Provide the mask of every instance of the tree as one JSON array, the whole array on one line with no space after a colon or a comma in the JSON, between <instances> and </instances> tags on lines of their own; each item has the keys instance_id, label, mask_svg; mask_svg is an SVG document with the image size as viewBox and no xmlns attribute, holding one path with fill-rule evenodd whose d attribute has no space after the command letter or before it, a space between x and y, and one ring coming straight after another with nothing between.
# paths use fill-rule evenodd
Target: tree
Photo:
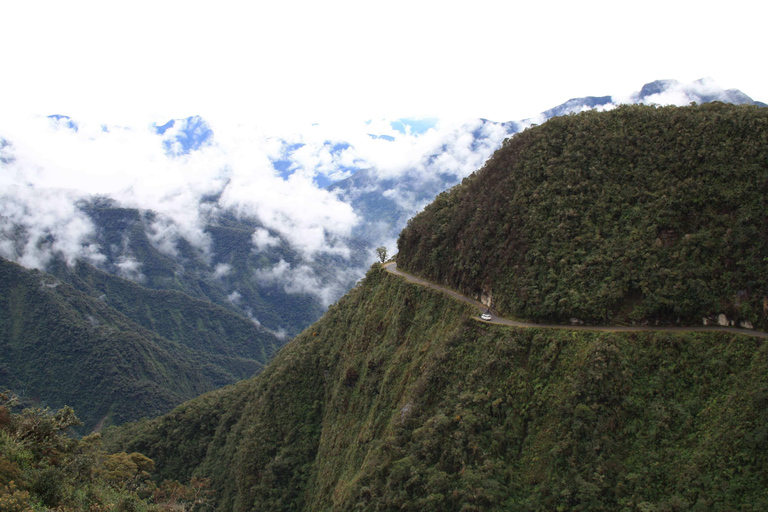
<instances>
[{"instance_id":1,"label":"tree","mask_svg":"<svg viewBox=\"0 0 768 512\"><path fill-rule=\"evenodd\" d=\"M382 264L383 263L387 260L387 250L385 246L381 246L376 249L377 254Z\"/></svg>"}]
</instances>

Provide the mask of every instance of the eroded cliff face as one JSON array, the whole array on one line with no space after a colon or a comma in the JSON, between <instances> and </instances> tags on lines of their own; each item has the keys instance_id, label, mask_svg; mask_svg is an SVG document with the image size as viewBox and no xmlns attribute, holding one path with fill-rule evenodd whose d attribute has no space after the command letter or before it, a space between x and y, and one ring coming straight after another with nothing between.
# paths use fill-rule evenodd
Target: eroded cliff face
<instances>
[{"instance_id":1,"label":"eroded cliff face","mask_svg":"<svg viewBox=\"0 0 768 512\"><path fill-rule=\"evenodd\" d=\"M191 401L166 416L109 434L115 448L149 454L165 477L186 478L193 475L210 477L217 492L219 511L268 510L612 510L643 507L759 510L768 504L768 477L762 469L768 462L768 440L763 427L768 421L768 350L763 340L734 334L600 333L495 326L472 320L473 310L449 297L388 274L376 264L364 281L310 328L288 344L261 376Z\"/></svg>"}]
</instances>

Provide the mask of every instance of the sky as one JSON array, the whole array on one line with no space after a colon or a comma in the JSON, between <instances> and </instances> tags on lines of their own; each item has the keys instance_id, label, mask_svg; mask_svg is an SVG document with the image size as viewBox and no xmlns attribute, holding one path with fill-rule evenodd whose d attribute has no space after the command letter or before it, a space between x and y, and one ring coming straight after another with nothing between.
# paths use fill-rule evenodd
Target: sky
<instances>
[{"instance_id":1,"label":"sky","mask_svg":"<svg viewBox=\"0 0 768 512\"><path fill-rule=\"evenodd\" d=\"M318 279L308 269L320 254L349 257L345 241L362 220L347 201L324 186L361 169L374 169L382 178L414 173L427 181L438 172L460 179L479 167L507 135L502 125L485 124L485 141L479 148L472 134L481 129L479 118L500 122L529 119L572 98L586 96L627 97L655 79L675 79L685 84L709 76L720 88L736 88L758 101L768 102L768 70L764 65L764 26L768 5L736 0L715 6L688 1L602 2L429 1L217 2L173 1L73 2L3 2L0 13L0 255L42 270L56 253L71 263L80 257L99 265L105 250L90 242L94 227L76 203L97 194L110 195L123 205L161 213L150 229L155 246L171 255L180 236L207 254L212 244L204 228L212 207L201 199L218 193L217 208L259 220L265 228L254 233L255 252L276 244L279 236L303 255L306 266L291 268L283 261L270 271L304 292ZM121 261L129 275L141 276L140 263L126 253ZM411 197L394 188L389 196L407 204ZM327 304L335 296L325 288L317 292ZM439 148L442 155L427 166L427 157ZM28 235L21 247L17 233L20 225ZM394 239L382 240L394 251Z\"/></svg>"},{"instance_id":2,"label":"sky","mask_svg":"<svg viewBox=\"0 0 768 512\"><path fill-rule=\"evenodd\" d=\"M278 2L141 2L4 2L0 31L0 93L3 99L0 115L54 113L127 123L156 121L200 115L208 119L259 119L262 123L339 122L387 117L483 118L505 121L527 118L575 96L629 94L648 81L671 78L686 82L709 76L724 88L738 88L755 99L768 102L768 70L763 66L765 42L763 21L768 13L768 4L736 0L724 3L681 1L610 2L420 1L359 2L353 1L296 2L291 0Z\"/></svg>"}]
</instances>

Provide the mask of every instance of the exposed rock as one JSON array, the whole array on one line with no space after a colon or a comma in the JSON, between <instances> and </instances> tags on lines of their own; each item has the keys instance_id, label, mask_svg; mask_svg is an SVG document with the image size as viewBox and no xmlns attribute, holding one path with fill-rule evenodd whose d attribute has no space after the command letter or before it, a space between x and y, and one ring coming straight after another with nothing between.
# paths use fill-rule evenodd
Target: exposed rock
<instances>
[{"instance_id":1,"label":"exposed rock","mask_svg":"<svg viewBox=\"0 0 768 512\"><path fill-rule=\"evenodd\" d=\"M584 322L581 320L577 318L573 317L571 317L570 320L571 325L584 325Z\"/></svg>"},{"instance_id":2,"label":"exposed rock","mask_svg":"<svg viewBox=\"0 0 768 512\"><path fill-rule=\"evenodd\" d=\"M490 308L493 306L493 299L492 292L489 286L485 286L482 291L480 297L480 302L487 307Z\"/></svg>"},{"instance_id":3,"label":"exposed rock","mask_svg":"<svg viewBox=\"0 0 768 512\"><path fill-rule=\"evenodd\" d=\"M724 314L719 314L717 318L717 321L718 325L723 326L729 326L729 321L726 315Z\"/></svg>"},{"instance_id":4,"label":"exposed rock","mask_svg":"<svg viewBox=\"0 0 768 512\"><path fill-rule=\"evenodd\" d=\"M752 323L748 321L744 320L739 323L740 327L748 329L754 329L754 327Z\"/></svg>"}]
</instances>

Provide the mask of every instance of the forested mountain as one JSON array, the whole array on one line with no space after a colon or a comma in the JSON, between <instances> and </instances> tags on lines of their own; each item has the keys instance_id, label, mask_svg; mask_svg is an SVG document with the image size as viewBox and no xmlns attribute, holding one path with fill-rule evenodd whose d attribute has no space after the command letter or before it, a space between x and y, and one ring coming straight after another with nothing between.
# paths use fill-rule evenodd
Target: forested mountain
<instances>
[{"instance_id":1,"label":"forested mountain","mask_svg":"<svg viewBox=\"0 0 768 512\"><path fill-rule=\"evenodd\" d=\"M458 289L471 296L482 297L502 313L524 318L566 321L573 318L592 323L640 322L699 323L725 315L729 324L768 326L768 157L768 112L764 108L714 103L693 107L624 106L610 112L558 117L507 140L482 169L455 188L440 195L425 211L412 219L399 238L398 266Z\"/></svg>"},{"instance_id":2,"label":"forested mountain","mask_svg":"<svg viewBox=\"0 0 768 512\"><path fill-rule=\"evenodd\" d=\"M27 269L0 257L0 388L12 390L25 405L44 405L56 408L66 404L76 408L84 424L83 430L162 414L182 402L223 385L230 384L258 373L283 342L271 332L230 310L175 292L149 290L131 282L81 265L70 276L79 286L80 290L49 274Z\"/></svg>"},{"instance_id":3,"label":"forested mountain","mask_svg":"<svg viewBox=\"0 0 768 512\"><path fill-rule=\"evenodd\" d=\"M140 451L154 460L161 478L211 477L221 511L277 510L419 510L434 511L487 510L558 510L681 509L708 510L733 508L758 511L768 505L765 432L768 371L768 346L763 340L737 334L603 333L511 328L478 323L469 308L441 294L405 282L377 268L317 323L289 343L259 377L200 397L162 417L105 433L112 451Z\"/></svg>"},{"instance_id":4,"label":"forested mountain","mask_svg":"<svg viewBox=\"0 0 768 512\"><path fill-rule=\"evenodd\" d=\"M546 149L559 169L553 177L535 182L551 171L531 170L525 185L538 195L527 198L523 188L513 196L481 202L470 227L462 225L466 211L441 225L423 221L452 196L443 196L402 235L418 239L402 251L402 266L410 266L414 250L439 269L413 266L418 272L450 282L471 295L486 295L500 311L526 317L593 322L716 321L721 314L737 324L764 326L765 296L762 183L756 181L750 167L761 161L760 108L746 109L739 119L719 124L719 107L712 107L704 122L723 128L705 142L687 143L685 137L697 135L696 119L676 113L673 128L661 128L643 116L627 120L606 138L605 148L596 148L591 138L606 135L600 125L635 111L620 108L617 114L557 118L508 142L501 154L560 129ZM357 223L346 236L309 228L321 248L310 252L243 204L221 201L228 189L203 196L188 218L125 205L107 196L77 197L71 205L67 194L40 194L55 207L36 215L32 189L9 189L1 192L0 252L13 260L41 268L81 293L81 306L107 305L111 315L121 314L121 333L138 327L137 338L159 337L177 347L233 359L194 380L201 391L251 375L283 342L306 327L358 280L374 256L373 248L386 242L391 251L397 234L409 218L436 195L482 165L507 136L558 113L614 108L618 97L576 98L542 114L541 119L505 123L477 120L458 127L399 169L364 168L328 187L331 195L348 206ZM49 396L58 367L48 370L33 359L18 365L3 357L4 382L15 391L52 405L73 404L89 428L108 413L108 405L91 406L72 390ZM755 104L739 91L722 91L710 84L684 84L658 80L624 102L663 102L668 95L704 102L718 99ZM161 411L199 392L181 383L186 391L143 406L137 402L129 412L108 416L109 423ZM712 166L729 166L729 175L708 172L700 181L692 165L713 148ZM211 146L214 135L209 127L200 132L206 138L188 146L171 144L186 156ZM8 322L32 321L25 317L32 303L19 303L0 312ZM32 329L10 333L0 341L8 345L38 342L38 336L24 337ZM62 316L46 317L37 309L36 323L57 331ZM16 165L12 142L3 142L3 167ZM60 343L45 343L46 350L68 351L74 336L63 336ZM298 167L289 159L273 162L290 178ZM589 170L615 163L626 166L616 172L591 175ZM561 203L570 207L556 226L548 221ZM122 372L98 363L93 379ZM329 150L337 157L350 149L349 144L329 143ZM482 195L510 185L489 179ZM492 251L494 245L511 232L506 251ZM81 320L88 316L69 302L65 308ZM671 167L687 173L684 182L676 183ZM708 214L679 217L676 212L701 210ZM517 217L524 210L528 224L519 229ZM66 118L64 130L77 130L76 122ZM591 280L584 290L572 285L580 279ZM187 129L201 126L202 120L189 118ZM572 121L585 128L568 135ZM638 156L656 153L658 143L665 157ZM566 242L561 232L579 231ZM624 132L634 133L634 139L625 144ZM586 224L579 208L589 212ZM539 200L540 209L526 209ZM635 226L629 235L621 226ZM627 269L641 269L638 278ZM632 174L637 167L648 174ZM521 266L519 258L533 258ZM661 130L659 141L649 142Z\"/></svg>"},{"instance_id":5,"label":"forested mountain","mask_svg":"<svg viewBox=\"0 0 768 512\"><path fill-rule=\"evenodd\" d=\"M101 276L86 278L96 293L100 286L107 286L106 276L100 275L92 262L101 270L130 280L145 288L180 292L197 299L209 301L254 319L272 330L294 335L322 314L322 305L315 296L307 293L287 293L280 284L259 282L254 275L258 270L267 269L282 261L293 265L301 258L288 244L279 240L257 252L253 250L253 237L257 229L264 229L258 222L242 220L224 214L214 217L206 227L206 232L210 237L210 250L202 251L183 236L179 235L171 223L154 212L121 207L108 198L97 198L81 204L81 208L94 224L94 235L88 242L101 248L103 259L95 262L82 261L74 269L60 260L48 268L52 273L78 287L82 281L77 275Z\"/></svg>"},{"instance_id":6,"label":"forested mountain","mask_svg":"<svg viewBox=\"0 0 768 512\"><path fill-rule=\"evenodd\" d=\"M396 239L408 220L434 200L438 194L454 186L482 165L501 145L503 140L536 123L541 124L551 118L594 109L599 111L612 109L622 104L669 104L686 105L692 102L700 104L716 101L765 107L766 103L758 102L736 89L723 90L706 78L684 85L676 80L659 80L645 84L639 91L627 97L607 96L574 98L543 112L535 118L509 122L498 122L479 118L465 124L446 137L443 143L428 150L413 163L396 173L373 169L360 170L350 177L330 185L329 189L338 192L341 198L353 205L362 220L356 231L365 242L368 251L383 243L394 245Z\"/></svg>"},{"instance_id":7,"label":"forested mountain","mask_svg":"<svg viewBox=\"0 0 768 512\"><path fill-rule=\"evenodd\" d=\"M375 265L363 281L328 310L321 319L286 345L261 375L192 400L166 415L105 432L111 450L141 452L153 459L162 478L209 477L216 491L217 510L422 510L426 511L513 510L762 510L768 507L768 434L768 345L763 339L736 333L652 332L623 333L508 327L476 321L470 307L438 292L405 281ZM515 136L477 173L433 203L402 234L398 264L459 288L491 297L502 312L512 311L513 286L524 287L519 274L540 286L541 305L553 308L533 316L593 320L672 318L668 314L691 315L726 314L730 319L764 325L766 241L766 112L757 108L715 104L681 108L628 107L555 119ZM491 289L467 277L489 273ZM702 288L680 290L681 274ZM637 293L625 297L624 283L639 283ZM616 291L617 303L605 300L602 287ZM679 302L690 310L666 310ZM574 296L559 294L566 285Z\"/></svg>"}]
</instances>

